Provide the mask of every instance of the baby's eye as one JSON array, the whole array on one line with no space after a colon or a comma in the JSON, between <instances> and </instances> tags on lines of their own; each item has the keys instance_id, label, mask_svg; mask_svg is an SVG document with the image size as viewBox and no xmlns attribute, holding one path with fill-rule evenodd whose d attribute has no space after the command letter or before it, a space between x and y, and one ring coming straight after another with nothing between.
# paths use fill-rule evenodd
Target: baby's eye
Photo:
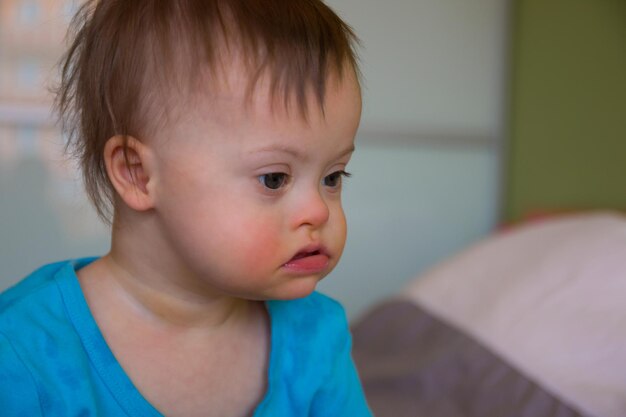
<instances>
[{"instance_id":1,"label":"baby's eye","mask_svg":"<svg viewBox=\"0 0 626 417\"><path fill-rule=\"evenodd\" d=\"M261 175L258 178L262 185L267 188L272 190L276 190L284 186L288 179L288 174L277 172Z\"/></svg>"},{"instance_id":2,"label":"baby's eye","mask_svg":"<svg viewBox=\"0 0 626 417\"><path fill-rule=\"evenodd\" d=\"M323 184L328 187L334 188L338 188L341 186L342 182L342 177L349 177L352 175L348 173L342 170L343 171L337 171L327 176L323 179Z\"/></svg>"}]
</instances>

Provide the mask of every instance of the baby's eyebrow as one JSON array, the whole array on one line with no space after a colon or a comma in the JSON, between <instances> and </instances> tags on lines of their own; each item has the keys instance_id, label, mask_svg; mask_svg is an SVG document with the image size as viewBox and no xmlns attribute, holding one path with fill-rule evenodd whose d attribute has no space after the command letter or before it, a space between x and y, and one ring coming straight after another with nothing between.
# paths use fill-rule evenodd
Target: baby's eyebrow
<instances>
[{"instance_id":1,"label":"baby's eyebrow","mask_svg":"<svg viewBox=\"0 0 626 417\"><path fill-rule=\"evenodd\" d=\"M340 159L349 155L354 152L355 147L352 145L344 151L337 155L337 159Z\"/></svg>"},{"instance_id":2,"label":"baby's eyebrow","mask_svg":"<svg viewBox=\"0 0 626 417\"><path fill-rule=\"evenodd\" d=\"M353 143L351 146L346 149L338 155L338 158L341 158L351 154L355 151L355 146Z\"/></svg>"},{"instance_id":3,"label":"baby's eyebrow","mask_svg":"<svg viewBox=\"0 0 626 417\"><path fill-rule=\"evenodd\" d=\"M284 153L290 155L296 159L303 160L307 157L298 149L293 147L278 145L270 145L255 149L249 152L250 155L255 155L261 153ZM341 158L354 152L356 146L352 145L338 154L337 159Z\"/></svg>"},{"instance_id":4,"label":"baby's eyebrow","mask_svg":"<svg viewBox=\"0 0 626 417\"><path fill-rule=\"evenodd\" d=\"M251 155L255 155L261 153L283 153L288 154L293 157L297 159L304 159L304 155L297 149L292 147L277 145L270 145L266 146L252 150L248 153Z\"/></svg>"}]
</instances>

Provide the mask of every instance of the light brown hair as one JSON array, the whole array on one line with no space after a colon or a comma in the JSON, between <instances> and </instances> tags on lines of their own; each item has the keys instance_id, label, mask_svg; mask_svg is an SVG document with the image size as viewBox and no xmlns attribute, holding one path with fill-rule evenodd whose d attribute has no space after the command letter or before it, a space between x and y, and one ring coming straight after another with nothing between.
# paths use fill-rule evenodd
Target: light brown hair
<instances>
[{"instance_id":1,"label":"light brown hair","mask_svg":"<svg viewBox=\"0 0 626 417\"><path fill-rule=\"evenodd\" d=\"M242 55L249 75L248 90L251 94L260 76L269 76L270 95L282 94L285 104L293 96L302 114L306 116L307 94L311 90L322 109L329 71L341 75L345 66L358 73L354 46L357 40L351 28L320 0L88 0L78 11L70 27L70 46L61 63L61 80L56 91L56 107L60 115L62 127L68 138L67 149L79 160L87 193L101 218L107 222L111 222L114 193L106 172L103 155L105 142L114 135L145 137L167 119L172 102L169 96L174 91L192 92L197 90L200 74L208 69L209 79L216 80L219 71L228 71L223 51L235 50Z\"/></svg>"}]
</instances>

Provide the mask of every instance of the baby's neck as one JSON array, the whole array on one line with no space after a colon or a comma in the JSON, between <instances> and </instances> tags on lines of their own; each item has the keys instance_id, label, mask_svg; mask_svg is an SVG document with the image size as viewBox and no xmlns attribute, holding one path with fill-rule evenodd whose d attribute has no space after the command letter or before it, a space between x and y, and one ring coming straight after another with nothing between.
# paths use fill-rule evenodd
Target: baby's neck
<instances>
[{"instance_id":1,"label":"baby's neck","mask_svg":"<svg viewBox=\"0 0 626 417\"><path fill-rule=\"evenodd\" d=\"M148 325L174 332L187 331L207 331L211 332L244 325L257 308L256 303L232 297L192 293L191 289L178 287L174 284L165 285L158 280L151 281L143 276L138 276L116 260L112 254L108 254L79 271L78 276L91 308L95 304L107 304L128 313L128 319L144 321Z\"/></svg>"},{"instance_id":2,"label":"baby's neck","mask_svg":"<svg viewBox=\"0 0 626 417\"><path fill-rule=\"evenodd\" d=\"M210 294L204 288L196 289L182 286L177 283L168 282L164 284L161 280L151 280L141 276L136 276L110 254L102 259L110 275L122 294L141 311L156 321L169 326L212 328L226 325L245 314L249 303L245 300L222 295Z\"/></svg>"},{"instance_id":3,"label":"baby's neck","mask_svg":"<svg viewBox=\"0 0 626 417\"><path fill-rule=\"evenodd\" d=\"M176 259L169 259L167 244L158 233L154 233L155 228L149 218L125 223L122 228L114 224L111 249L110 253L87 267L81 275L96 275L100 278L94 284L113 297L121 300L139 316L159 325L184 328L200 328L209 329L232 325L249 315L250 305L255 303L218 292L190 273Z\"/></svg>"}]
</instances>

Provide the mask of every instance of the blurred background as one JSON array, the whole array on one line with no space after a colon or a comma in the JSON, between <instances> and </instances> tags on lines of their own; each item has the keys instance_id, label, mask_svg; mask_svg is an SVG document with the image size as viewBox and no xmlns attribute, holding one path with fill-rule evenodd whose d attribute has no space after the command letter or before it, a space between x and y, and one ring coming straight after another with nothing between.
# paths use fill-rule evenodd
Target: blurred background
<instances>
[{"instance_id":1,"label":"blurred background","mask_svg":"<svg viewBox=\"0 0 626 417\"><path fill-rule=\"evenodd\" d=\"M626 3L622 0L388 0L331 0L327 2L352 26L363 42L360 51L364 85L364 113L344 198L350 236L342 262L319 288L343 302L353 321L376 302L400 291L413 277L506 224L543 210L554 211L626 206L626 118ZM54 67L64 49L64 32L78 2L71 0L0 0L0 266L0 290L13 284L39 265L61 259L103 254L109 249L108 233L86 201L75 165L63 155L63 140L50 109Z\"/></svg>"}]
</instances>

